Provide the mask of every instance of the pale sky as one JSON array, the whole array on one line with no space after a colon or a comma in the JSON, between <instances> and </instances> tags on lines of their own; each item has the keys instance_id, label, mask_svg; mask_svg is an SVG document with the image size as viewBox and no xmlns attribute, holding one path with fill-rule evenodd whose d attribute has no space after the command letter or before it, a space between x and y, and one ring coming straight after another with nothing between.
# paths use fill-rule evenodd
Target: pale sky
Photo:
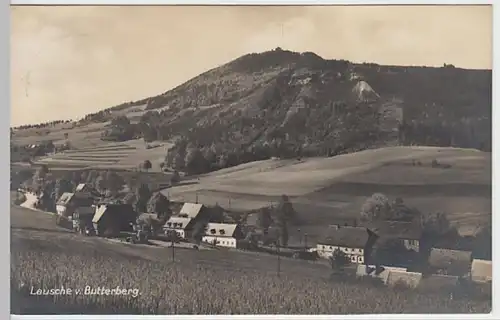
<instances>
[{"instance_id":1,"label":"pale sky","mask_svg":"<svg viewBox=\"0 0 500 320\"><path fill-rule=\"evenodd\" d=\"M344 59L356 62L373 62L383 64L441 66L446 63L465 68L492 69L492 6L403 6L247 7L237 6L173 7L89 7L34 7L11 7L11 125L42 122L59 119L72 119L128 101L137 100L162 93L209 69L216 67L247 53L266 51L280 46L284 49L303 52L312 51L326 59Z\"/></svg>"}]
</instances>

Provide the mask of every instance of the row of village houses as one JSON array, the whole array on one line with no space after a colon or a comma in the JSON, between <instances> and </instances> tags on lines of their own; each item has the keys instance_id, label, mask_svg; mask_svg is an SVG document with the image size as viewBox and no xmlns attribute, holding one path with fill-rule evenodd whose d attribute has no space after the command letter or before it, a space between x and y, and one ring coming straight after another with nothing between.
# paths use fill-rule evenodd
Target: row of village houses
<instances>
[{"instance_id":1,"label":"row of village houses","mask_svg":"<svg viewBox=\"0 0 500 320\"><path fill-rule=\"evenodd\" d=\"M412 258L411 252L416 258L421 250L422 229L420 224L416 222L387 221L357 225L357 219L351 219L328 226L325 236L317 240L315 251L321 258L330 258L337 249L345 253L352 264L365 265L371 264L371 254L373 250L389 241L396 243L407 250L410 254L402 258L407 262ZM198 203L184 203L178 212L173 215L164 225L163 229L164 233L175 231L181 239L191 239L197 221L209 221L204 229L204 233L201 240L206 243L229 248L238 248L245 237L240 224L233 223L210 222L210 213L213 209ZM491 261L473 259L470 251L453 250L445 247L435 247L430 249L427 262L433 273L463 277L469 275L476 281L491 282ZM65 193L57 203L57 210L60 215L69 210L91 210L94 214L93 222L107 221L106 224L112 224L113 218L105 220L101 217L115 215L120 223L119 228L126 227L128 220L123 219L128 211L129 220L136 217L132 207L127 205L105 204L89 207L89 201L83 200L90 198L91 191L83 184L78 186L75 193Z\"/></svg>"}]
</instances>

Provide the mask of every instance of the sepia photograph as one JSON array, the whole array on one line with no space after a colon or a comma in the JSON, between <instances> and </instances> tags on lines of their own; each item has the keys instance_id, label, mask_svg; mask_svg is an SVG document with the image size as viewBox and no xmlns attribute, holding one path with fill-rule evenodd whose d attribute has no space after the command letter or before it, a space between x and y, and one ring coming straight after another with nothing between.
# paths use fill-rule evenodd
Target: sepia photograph
<instances>
[{"instance_id":1,"label":"sepia photograph","mask_svg":"<svg viewBox=\"0 0 500 320\"><path fill-rule=\"evenodd\" d=\"M260 315L489 314L492 310L492 123L493 5L324 5L320 6L222 5L93 6L85 5L10 5L10 311L12 315Z\"/></svg>"}]
</instances>

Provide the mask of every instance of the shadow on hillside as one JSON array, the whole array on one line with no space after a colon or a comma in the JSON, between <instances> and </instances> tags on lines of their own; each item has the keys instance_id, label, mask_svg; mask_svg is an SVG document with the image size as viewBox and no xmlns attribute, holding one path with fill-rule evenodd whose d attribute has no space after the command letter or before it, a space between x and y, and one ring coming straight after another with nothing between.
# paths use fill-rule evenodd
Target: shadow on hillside
<instances>
[{"instance_id":1,"label":"shadow on hillside","mask_svg":"<svg viewBox=\"0 0 500 320\"><path fill-rule=\"evenodd\" d=\"M394 196L407 197L435 196L458 197L475 196L491 198L492 189L491 185L481 184L454 183L446 184L430 184L408 185L389 185L370 183L344 182L340 182L314 193L314 196L325 194L333 194L355 196L369 196L374 193L381 193Z\"/></svg>"},{"instance_id":2,"label":"shadow on hillside","mask_svg":"<svg viewBox=\"0 0 500 320\"><path fill-rule=\"evenodd\" d=\"M36 231L52 233L71 233L71 231L70 230L60 229L49 229L43 228L25 227L17 227L11 226L11 230L30 231Z\"/></svg>"}]
</instances>

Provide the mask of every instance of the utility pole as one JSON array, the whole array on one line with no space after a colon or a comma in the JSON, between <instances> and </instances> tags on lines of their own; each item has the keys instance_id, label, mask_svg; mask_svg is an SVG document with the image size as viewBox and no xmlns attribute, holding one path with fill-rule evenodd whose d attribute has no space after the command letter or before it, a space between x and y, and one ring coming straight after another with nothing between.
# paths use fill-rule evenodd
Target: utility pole
<instances>
[{"instance_id":1,"label":"utility pole","mask_svg":"<svg viewBox=\"0 0 500 320\"><path fill-rule=\"evenodd\" d=\"M307 251L307 236L308 236L306 232L304 235L304 251Z\"/></svg>"},{"instance_id":2,"label":"utility pole","mask_svg":"<svg viewBox=\"0 0 500 320\"><path fill-rule=\"evenodd\" d=\"M174 242L175 238L172 234L172 240L171 244L172 250L172 263L175 263L175 247Z\"/></svg>"},{"instance_id":3,"label":"utility pole","mask_svg":"<svg viewBox=\"0 0 500 320\"><path fill-rule=\"evenodd\" d=\"M278 238L276 242L276 246L277 260L277 276L280 277L281 265L280 252L279 247L280 249L280 243L279 232L278 234Z\"/></svg>"}]
</instances>

